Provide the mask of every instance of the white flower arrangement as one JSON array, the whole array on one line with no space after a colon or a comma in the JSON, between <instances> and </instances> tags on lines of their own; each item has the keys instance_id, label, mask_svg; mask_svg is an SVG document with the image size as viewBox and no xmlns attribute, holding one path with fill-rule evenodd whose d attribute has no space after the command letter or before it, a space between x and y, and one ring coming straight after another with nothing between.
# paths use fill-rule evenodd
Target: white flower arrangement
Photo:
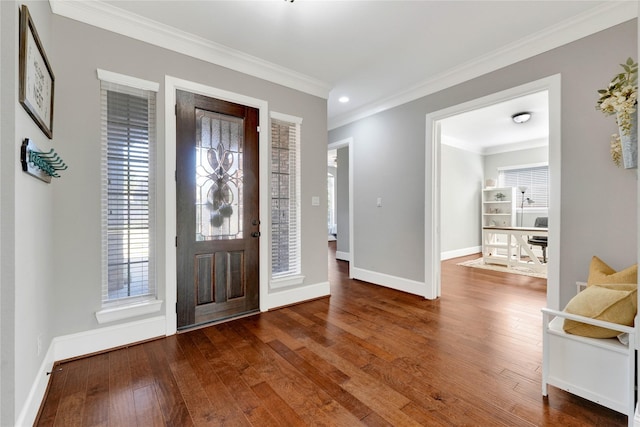
<instances>
[{"instance_id":1,"label":"white flower arrangement","mask_svg":"<svg viewBox=\"0 0 640 427\"><path fill-rule=\"evenodd\" d=\"M606 89L598 90L600 97L595 108L601 111L606 115L616 115L616 120L622 135L627 136L631 135L632 123L632 115L636 112L637 98L638 64L632 58L628 58L625 64L620 64L624 71L613 78ZM620 136L614 133L611 140L611 152L613 161L620 167Z\"/></svg>"},{"instance_id":2,"label":"white flower arrangement","mask_svg":"<svg viewBox=\"0 0 640 427\"><path fill-rule=\"evenodd\" d=\"M612 160L616 166L621 167L623 163L622 154L622 149L620 137L618 134L612 134L610 144L610 151Z\"/></svg>"}]
</instances>

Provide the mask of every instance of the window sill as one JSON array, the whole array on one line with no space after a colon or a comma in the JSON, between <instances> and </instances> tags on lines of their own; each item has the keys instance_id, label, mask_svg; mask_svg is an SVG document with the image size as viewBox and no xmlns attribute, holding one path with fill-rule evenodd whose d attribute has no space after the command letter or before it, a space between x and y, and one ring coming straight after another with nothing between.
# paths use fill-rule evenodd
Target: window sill
<instances>
[{"instance_id":1,"label":"window sill","mask_svg":"<svg viewBox=\"0 0 640 427\"><path fill-rule=\"evenodd\" d=\"M305 276L301 275L297 275L293 276L289 276L282 278L275 279L271 280L270 285L270 289L276 289L300 285L304 282Z\"/></svg>"},{"instance_id":2,"label":"window sill","mask_svg":"<svg viewBox=\"0 0 640 427\"><path fill-rule=\"evenodd\" d=\"M163 301L161 300L151 300L138 303L110 308L103 309L94 313L99 324L107 323L129 318L143 315L158 312L160 311Z\"/></svg>"}]
</instances>

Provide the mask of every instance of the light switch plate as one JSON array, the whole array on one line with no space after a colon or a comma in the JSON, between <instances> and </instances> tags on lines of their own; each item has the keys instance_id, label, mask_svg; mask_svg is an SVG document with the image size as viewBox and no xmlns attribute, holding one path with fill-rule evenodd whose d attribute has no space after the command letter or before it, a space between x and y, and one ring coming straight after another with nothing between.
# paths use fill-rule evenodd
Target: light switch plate
<instances>
[{"instance_id":1,"label":"light switch plate","mask_svg":"<svg viewBox=\"0 0 640 427\"><path fill-rule=\"evenodd\" d=\"M312 202L311 200L312 206L318 206L320 205L320 201L319 196L312 196Z\"/></svg>"}]
</instances>

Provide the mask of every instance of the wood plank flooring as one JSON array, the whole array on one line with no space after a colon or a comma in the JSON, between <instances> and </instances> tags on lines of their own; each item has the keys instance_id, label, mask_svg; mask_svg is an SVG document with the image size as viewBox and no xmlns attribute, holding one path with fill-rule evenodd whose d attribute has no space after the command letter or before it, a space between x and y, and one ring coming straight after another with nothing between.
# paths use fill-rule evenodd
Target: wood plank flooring
<instances>
[{"instance_id":1,"label":"wood plank flooring","mask_svg":"<svg viewBox=\"0 0 640 427\"><path fill-rule=\"evenodd\" d=\"M36 426L342 426L448 426L459 425L486 426L624 426L627 417L552 387L548 398L541 397L541 308L545 303L545 280L457 266L461 258L442 263L442 298L433 301L347 278L347 263L335 260L335 242L328 251L332 297L308 302L57 365Z\"/></svg>"}]
</instances>

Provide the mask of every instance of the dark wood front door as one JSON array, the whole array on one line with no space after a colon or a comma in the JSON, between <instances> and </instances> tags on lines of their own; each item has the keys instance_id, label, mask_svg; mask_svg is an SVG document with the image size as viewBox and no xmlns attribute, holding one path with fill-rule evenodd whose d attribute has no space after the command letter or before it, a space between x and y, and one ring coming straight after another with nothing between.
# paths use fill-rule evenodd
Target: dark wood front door
<instances>
[{"instance_id":1,"label":"dark wood front door","mask_svg":"<svg viewBox=\"0 0 640 427\"><path fill-rule=\"evenodd\" d=\"M177 316L179 329L235 316L259 310L259 218L258 145L258 109L177 90L176 129L177 234Z\"/></svg>"}]
</instances>

